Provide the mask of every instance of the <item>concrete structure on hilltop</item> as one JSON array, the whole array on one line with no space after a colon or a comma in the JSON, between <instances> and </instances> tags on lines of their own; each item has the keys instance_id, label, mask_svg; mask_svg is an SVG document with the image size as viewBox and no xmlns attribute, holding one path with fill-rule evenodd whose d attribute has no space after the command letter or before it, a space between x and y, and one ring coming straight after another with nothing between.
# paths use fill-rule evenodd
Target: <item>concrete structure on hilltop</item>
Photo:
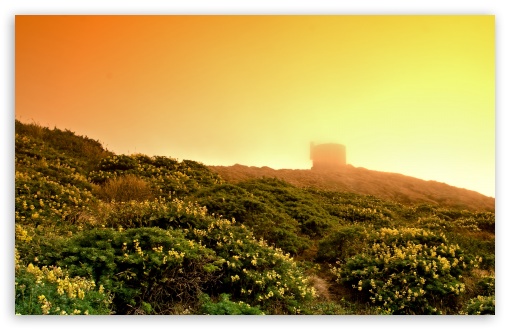
<instances>
[{"instance_id":1,"label":"concrete structure on hilltop","mask_svg":"<svg viewBox=\"0 0 510 330\"><path fill-rule=\"evenodd\" d=\"M333 143L320 144L316 145L311 141L310 148L310 158L313 162L312 170L340 170L342 166L346 166L346 149L344 145Z\"/></svg>"}]
</instances>

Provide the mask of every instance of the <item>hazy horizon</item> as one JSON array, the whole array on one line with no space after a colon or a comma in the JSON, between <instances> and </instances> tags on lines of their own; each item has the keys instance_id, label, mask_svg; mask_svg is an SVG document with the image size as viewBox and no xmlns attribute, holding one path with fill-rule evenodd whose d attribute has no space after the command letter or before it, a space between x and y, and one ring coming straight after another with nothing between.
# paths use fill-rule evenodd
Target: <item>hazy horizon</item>
<instances>
[{"instance_id":1,"label":"hazy horizon","mask_svg":"<svg viewBox=\"0 0 510 330\"><path fill-rule=\"evenodd\" d=\"M191 16L16 16L15 62L16 120L69 130L100 141L108 149L118 154L140 153L200 161L207 165L226 165L266 166L276 169L310 169L309 143L338 143L346 146L347 164L377 171L398 173L426 180L433 180L495 197L495 76L494 15L430 16Z\"/></svg>"}]
</instances>

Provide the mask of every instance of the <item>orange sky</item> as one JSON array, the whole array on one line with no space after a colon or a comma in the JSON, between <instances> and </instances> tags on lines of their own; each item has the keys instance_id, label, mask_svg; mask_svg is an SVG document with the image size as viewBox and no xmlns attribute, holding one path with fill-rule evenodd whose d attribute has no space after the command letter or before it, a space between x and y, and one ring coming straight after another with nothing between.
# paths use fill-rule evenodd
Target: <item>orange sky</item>
<instances>
[{"instance_id":1,"label":"orange sky","mask_svg":"<svg viewBox=\"0 0 510 330\"><path fill-rule=\"evenodd\" d=\"M66 128L101 141L108 149L118 153L139 153L197 160L209 165L231 165L236 163L277 168L310 168L309 142L333 142L346 144L348 164L374 170L400 173L478 191L489 196L495 196L495 16L15 16L15 95L16 118L50 127Z\"/></svg>"}]
</instances>

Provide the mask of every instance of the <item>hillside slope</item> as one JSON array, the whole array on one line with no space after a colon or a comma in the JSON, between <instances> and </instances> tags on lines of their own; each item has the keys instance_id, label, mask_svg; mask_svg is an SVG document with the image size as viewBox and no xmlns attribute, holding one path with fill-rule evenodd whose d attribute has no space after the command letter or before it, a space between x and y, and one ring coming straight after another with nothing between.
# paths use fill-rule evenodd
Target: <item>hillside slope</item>
<instances>
[{"instance_id":1,"label":"hillside slope","mask_svg":"<svg viewBox=\"0 0 510 330\"><path fill-rule=\"evenodd\" d=\"M15 310L17 314L147 314L156 315L179 314L357 314L495 314L495 213L458 209L483 205L483 199L475 193L437 183L391 174L347 167L339 173L322 173L303 170L278 170L240 166L214 169L193 160L178 160L165 156L117 155L104 149L98 141L77 135L68 130L52 129L16 121L15 148ZM400 200L421 205L406 205L394 200ZM448 202L457 205L457 209L445 207ZM344 192L357 189L360 193Z\"/></svg>"},{"instance_id":2,"label":"hillside slope","mask_svg":"<svg viewBox=\"0 0 510 330\"><path fill-rule=\"evenodd\" d=\"M348 165L335 172L322 171L281 169L277 170L267 167L255 167L236 164L232 166L209 166L210 169L217 173L225 180L233 183L251 179L265 177L282 179L298 187L310 187L328 191L349 192L360 194L372 195L382 199L395 201L406 204L428 203L448 207L473 210L494 211L495 207L495 199L467 189L459 188L435 181L428 181L395 173L381 172Z\"/></svg>"}]
</instances>

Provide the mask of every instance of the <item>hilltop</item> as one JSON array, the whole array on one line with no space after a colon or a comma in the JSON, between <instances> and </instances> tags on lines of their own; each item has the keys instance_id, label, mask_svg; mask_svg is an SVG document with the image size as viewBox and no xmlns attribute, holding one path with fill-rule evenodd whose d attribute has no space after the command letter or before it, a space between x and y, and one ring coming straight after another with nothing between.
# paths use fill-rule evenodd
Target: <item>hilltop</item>
<instances>
[{"instance_id":1,"label":"hilltop","mask_svg":"<svg viewBox=\"0 0 510 330\"><path fill-rule=\"evenodd\" d=\"M276 170L268 167L256 167L237 164L232 166L208 166L208 168L217 173L226 181L235 183L258 178L278 178L298 187L305 188L314 188L328 191L345 192L375 196L382 199L399 202L410 205L424 203L454 208L485 211L495 211L495 199L476 192L434 181L428 181L396 173L376 171L350 165L342 166L336 171L293 169L280 169Z\"/></svg>"}]
</instances>

